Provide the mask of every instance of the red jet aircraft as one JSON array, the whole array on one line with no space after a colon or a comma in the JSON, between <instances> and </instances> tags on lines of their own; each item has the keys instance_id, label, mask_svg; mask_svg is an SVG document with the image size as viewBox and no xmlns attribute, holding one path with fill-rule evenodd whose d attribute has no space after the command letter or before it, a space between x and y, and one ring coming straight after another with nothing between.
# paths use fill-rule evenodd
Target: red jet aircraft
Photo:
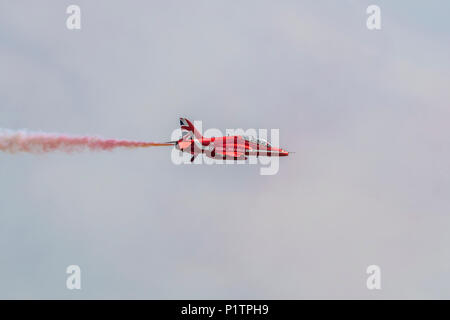
<instances>
[{"instance_id":1,"label":"red jet aircraft","mask_svg":"<svg viewBox=\"0 0 450 320\"><path fill-rule=\"evenodd\" d=\"M198 154L205 154L209 157L214 159L231 160L246 160L248 156L264 156L275 157L288 156L290 153L280 148L272 147L268 141L262 139L258 139L251 136L229 136L205 138L201 134L187 118L180 118L180 124L182 131L182 138L176 141L171 141L166 144L175 146L178 150L192 154L191 161L192 163Z\"/></svg>"}]
</instances>

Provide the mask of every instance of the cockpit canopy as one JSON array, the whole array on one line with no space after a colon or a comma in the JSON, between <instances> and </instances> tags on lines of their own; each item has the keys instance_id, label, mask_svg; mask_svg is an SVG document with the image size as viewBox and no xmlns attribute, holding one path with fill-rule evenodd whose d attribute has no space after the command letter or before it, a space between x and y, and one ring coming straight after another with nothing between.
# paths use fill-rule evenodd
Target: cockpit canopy
<instances>
[{"instance_id":1,"label":"cockpit canopy","mask_svg":"<svg viewBox=\"0 0 450 320\"><path fill-rule=\"evenodd\" d=\"M245 135L241 137L246 141L252 142L255 143L269 147L271 147L271 144L266 140L254 137L255 136L249 136Z\"/></svg>"}]
</instances>

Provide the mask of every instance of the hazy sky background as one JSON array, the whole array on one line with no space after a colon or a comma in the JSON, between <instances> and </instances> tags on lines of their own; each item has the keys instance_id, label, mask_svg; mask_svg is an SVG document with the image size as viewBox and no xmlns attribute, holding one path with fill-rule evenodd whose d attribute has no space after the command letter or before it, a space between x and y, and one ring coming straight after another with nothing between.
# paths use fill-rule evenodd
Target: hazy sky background
<instances>
[{"instance_id":1,"label":"hazy sky background","mask_svg":"<svg viewBox=\"0 0 450 320\"><path fill-rule=\"evenodd\" d=\"M203 121L203 128L280 128L280 146L297 153L281 160L279 174L261 177L258 166L230 165L173 165L170 159L170 149L160 148L99 153L28 155L0 154L0 298L209 298L260 299L329 298L450 298L450 128L449 1L182 1L34 1L0 0L0 127L157 141L169 139L181 116ZM82 291L67 291L65 268L74 263L82 269ZM369 291L366 287L366 266L377 263L382 271L382 291ZM366 27L366 8L370 3L381 6L382 31L369 31ZM78 3L82 12L82 30L73 32L66 28L66 7Z\"/></svg>"}]
</instances>

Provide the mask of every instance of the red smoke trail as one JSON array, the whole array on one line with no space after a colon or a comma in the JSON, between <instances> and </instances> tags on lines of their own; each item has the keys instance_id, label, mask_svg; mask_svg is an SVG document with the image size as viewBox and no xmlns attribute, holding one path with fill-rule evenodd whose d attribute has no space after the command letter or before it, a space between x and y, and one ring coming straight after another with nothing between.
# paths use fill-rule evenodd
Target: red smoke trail
<instances>
[{"instance_id":1,"label":"red smoke trail","mask_svg":"<svg viewBox=\"0 0 450 320\"><path fill-rule=\"evenodd\" d=\"M67 152L67 153L84 151L89 150L93 151L110 150L121 147L128 148L134 148L156 146L169 146L172 144L122 140L108 139L92 136L71 136L59 134L41 133L35 133L24 131L20 131L0 130L0 151L11 153L23 152L32 153L44 153L56 151Z\"/></svg>"}]
</instances>

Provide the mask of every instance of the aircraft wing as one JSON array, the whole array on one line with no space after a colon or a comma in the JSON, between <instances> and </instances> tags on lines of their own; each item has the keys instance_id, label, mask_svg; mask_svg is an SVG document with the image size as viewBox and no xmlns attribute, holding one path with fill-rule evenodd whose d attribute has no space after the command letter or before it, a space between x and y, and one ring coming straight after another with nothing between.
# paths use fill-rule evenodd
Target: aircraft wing
<instances>
[{"instance_id":1,"label":"aircraft wing","mask_svg":"<svg viewBox=\"0 0 450 320\"><path fill-rule=\"evenodd\" d=\"M245 158L244 152L234 151L228 151L221 149L215 149L216 155L220 155L224 157L231 158L237 158L240 160L244 160L248 158L246 156Z\"/></svg>"}]
</instances>

